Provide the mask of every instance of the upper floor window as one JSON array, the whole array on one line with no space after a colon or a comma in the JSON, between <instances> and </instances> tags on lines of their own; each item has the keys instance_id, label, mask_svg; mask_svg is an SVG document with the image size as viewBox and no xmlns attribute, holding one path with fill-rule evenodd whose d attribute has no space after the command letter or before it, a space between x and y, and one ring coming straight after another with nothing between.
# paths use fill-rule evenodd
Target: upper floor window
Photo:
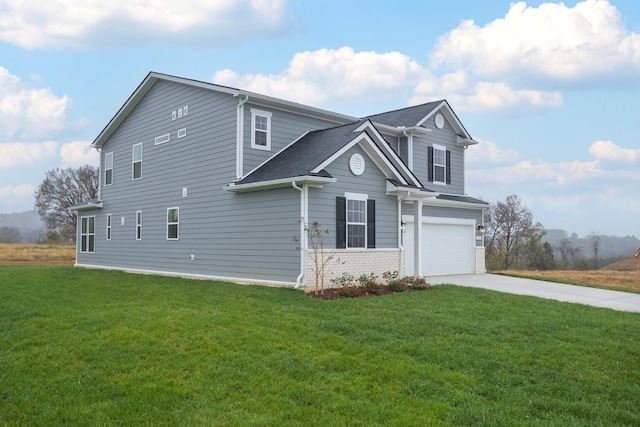
<instances>
[{"instance_id":1,"label":"upper floor window","mask_svg":"<svg viewBox=\"0 0 640 427\"><path fill-rule=\"evenodd\" d=\"M111 214L107 214L106 219L106 240L111 240L112 229L112 225L111 223L112 219L112 215Z\"/></svg>"},{"instance_id":2,"label":"upper floor window","mask_svg":"<svg viewBox=\"0 0 640 427\"><path fill-rule=\"evenodd\" d=\"M178 240L179 236L179 207L173 208L167 208L167 240Z\"/></svg>"},{"instance_id":3,"label":"upper floor window","mask_svg":"<svg viewBox=\"0 0 640 427\"><path fill-rule=\"evenodd\" d=\"M271 119L273 113L255 109L251 109L251 121L252 125L251 134L251 147L256 149L269 150L271 149Z\"/></svg>"},{"instance_id":4,"label":"upper floor window","mask_svg":"<svg viewBox=\"0 0 640 427\"><path fill-rule=\"evenodd\" d=\"M132 162L132 180L140 179L142 174L142 143L133 145Z\"/></svg>"},{"instance_id":5,"label":"upper floor window","mask_svg":"<svg viewBox=\"0 0 640 427\"><path fill-rule=\"evenodd\" d=\"M104 181L105 185L111 185L113 181L113 152L110 152L105 154L105 170Z\"/></svg>"},{"instance_id":6,"label":"upper floor window","mask_svg":"<svg viewBox=\"0 0 640 427\"><path fill-rule=\"evenodd\" d=\"M86 217L81 217L81 241L80 252L85 253L91 253L95 252L95 216L90 216Z\"/></svg>"},{"instance_id":7,"label":"upper floor window","mask_svg":"<svg viewBox=\"0 0 640 427\"><path fill-rule=\"evenodd\" d=\"M375 200L369 199L366 194L361 194L345 193L345 197L336 197L336 218L337 222L336 243L336 248L375 248Z\"/></svg>"},{"instance_id":8,"label":"upper floor window","mask_svg":"<svg viewBox=\"0 0 640 427\"><path fill-rule=\"evenodd\" d=\"M451 168L450 151L446 149L446 147L434 144L434 145L428 148L428 180L431 182L441 184L451 184Z\"/></svg>"}]
</instances>

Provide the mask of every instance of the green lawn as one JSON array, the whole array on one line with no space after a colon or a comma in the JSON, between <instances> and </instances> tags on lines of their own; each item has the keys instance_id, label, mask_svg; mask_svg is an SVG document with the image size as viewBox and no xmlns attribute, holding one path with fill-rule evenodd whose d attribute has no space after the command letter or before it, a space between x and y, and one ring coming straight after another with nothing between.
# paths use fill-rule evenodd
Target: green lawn
<instances>
[{"instance_id":1,"label":"green lawn","mask_svg":"<svg viewBox=\"0 0 640 427\"><path fill-rule=\"evenodd\" d=\"M640 315L468 288L438 285L432 291L331 301L317 300L291 290L63 267L0 266L0 425L92 425L335 426L553 425L562 426L640 425Z\"/></svg>"}]
</instances>

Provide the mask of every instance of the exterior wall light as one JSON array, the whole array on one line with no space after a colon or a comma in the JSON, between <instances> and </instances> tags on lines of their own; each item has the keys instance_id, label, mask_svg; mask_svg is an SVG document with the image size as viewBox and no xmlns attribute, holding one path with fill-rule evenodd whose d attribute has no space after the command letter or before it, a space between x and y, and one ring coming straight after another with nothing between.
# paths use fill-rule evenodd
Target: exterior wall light
<instances>
[{"instance_id":1,"label":"exterior wall light","mask_svg":"<svg viewBox=\"0 0 640 427\"><path fill-rule=\"evenodd\" d=\"M400 229L402 233L405 233L406 231L406 223L403 221L401 221L400 224Z\"/></svg>"},{"instance_id":2,"label":"exterior wall light","mask_svg":"<svg viewBox=\"0 0 640 427\"><path fill-rule=\"evenodd\" d=\"M477 226L476 235L481 236L485 234L485 227L483 225L479 225Z\"/></svg>"}]
</instances>

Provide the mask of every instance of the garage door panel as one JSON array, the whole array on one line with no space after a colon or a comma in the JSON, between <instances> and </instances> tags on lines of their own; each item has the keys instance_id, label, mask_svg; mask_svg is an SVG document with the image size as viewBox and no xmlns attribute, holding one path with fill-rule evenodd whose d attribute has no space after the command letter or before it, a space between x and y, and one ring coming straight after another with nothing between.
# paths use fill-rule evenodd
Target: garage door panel
<instances>
[{"instance_id":1,"label":"garage door panel","mask_svg":"<svg viewBox=\"0 0 640 427\"><path fill-rule=\"evenodd\" d=\"M474 226L470 224L423 223L422 270L422 274L428 276L458 274L471 274L474 270ZM406 252L406 270L409 275L414 271L413 254L413 224L408 224L407 231L404 236L404 245Z\"/></svg>"}]
</instances>

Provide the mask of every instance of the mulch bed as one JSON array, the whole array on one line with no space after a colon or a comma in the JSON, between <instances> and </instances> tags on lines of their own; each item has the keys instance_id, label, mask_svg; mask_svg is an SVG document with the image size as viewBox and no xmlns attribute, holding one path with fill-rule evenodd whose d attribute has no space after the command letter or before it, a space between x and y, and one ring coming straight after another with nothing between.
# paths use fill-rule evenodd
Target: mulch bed
<instances>
[{"instance_id":1,"label":"mulch bed","mask_svg":"<svg viewBox=\"0 0 640 427\"><path fill-rule=\"evenodd\" d=\"M416 292L431 290L430 285L425 289L418 290L408 287L403 292L397 292L392 290L386 285L379 285L379 293L368 293L362 292L352 296L346 296L341 292L340 288L325 288L323 293L319 290L317 296L313 290L305 293L308 296L314 298L325 300L332 300L356 298L381 296L386 295L391 295L399 293Z\"/></svg>"}]
</instances>

